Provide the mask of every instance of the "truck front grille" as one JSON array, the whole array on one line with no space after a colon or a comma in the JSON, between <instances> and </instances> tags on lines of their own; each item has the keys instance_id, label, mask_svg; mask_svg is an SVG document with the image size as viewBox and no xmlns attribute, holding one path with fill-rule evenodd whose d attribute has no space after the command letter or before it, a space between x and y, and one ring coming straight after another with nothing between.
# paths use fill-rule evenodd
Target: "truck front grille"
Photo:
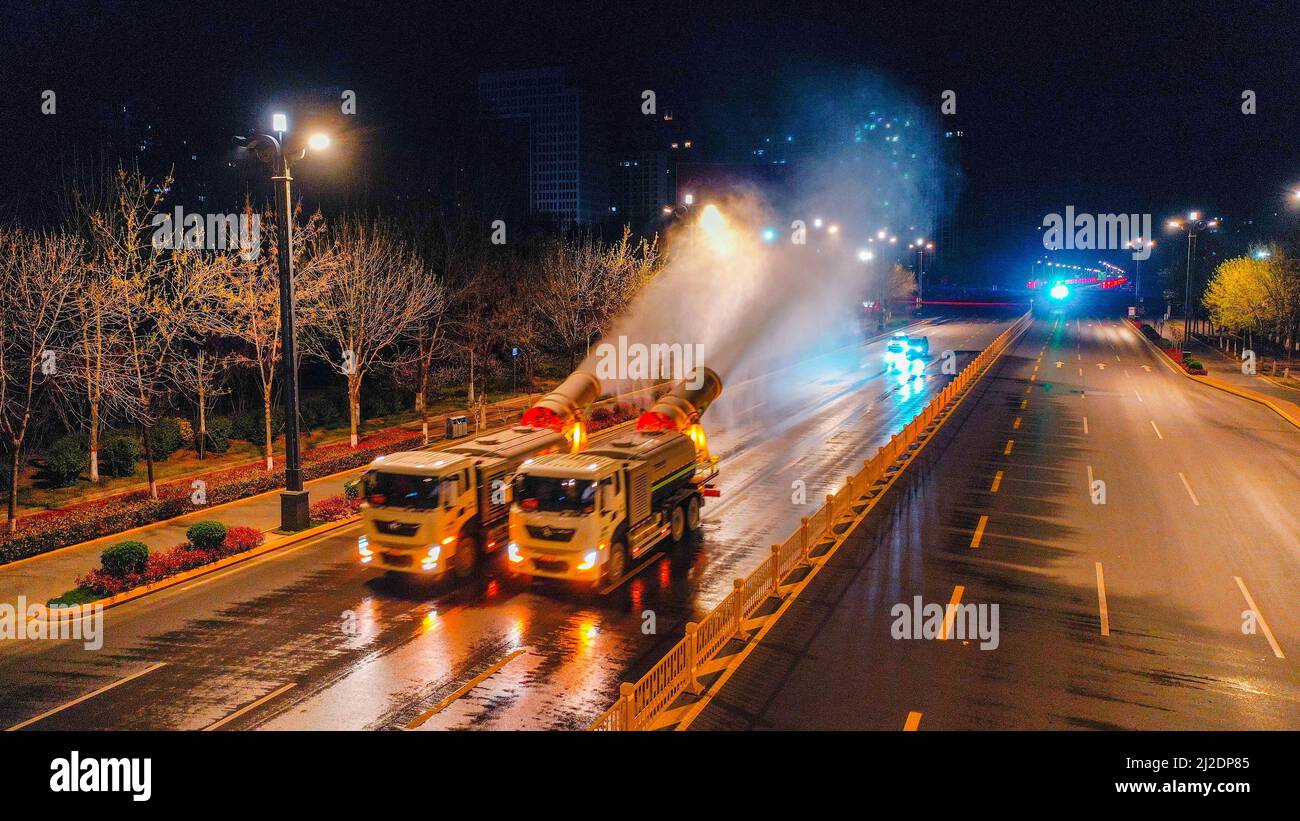
<instances>
[{"instance_id":1,"label":"truck front grille","mask_svg":"<svg viewBox=\"0 0 1300 821\"><path fill-rule=\"evenodd\" d=\"M541 526L527 525L527 531L532 538L548 541L565 542L570 541L575 533L575 529L569 528L558 528L547 525Z\"/></svg>"},{"instance_id":2,"label":"truck front grille","mask_svg":"<svg viewBox=\"0 0 1300 821\"><path fill-rule=\"evenodd\" d=\"M409 523L396 521L382 520L375 520L374 524L378 532L383 534L407 537L414 537L417 533L420 527L419 523Z\"/></svg>"}]
</instances>

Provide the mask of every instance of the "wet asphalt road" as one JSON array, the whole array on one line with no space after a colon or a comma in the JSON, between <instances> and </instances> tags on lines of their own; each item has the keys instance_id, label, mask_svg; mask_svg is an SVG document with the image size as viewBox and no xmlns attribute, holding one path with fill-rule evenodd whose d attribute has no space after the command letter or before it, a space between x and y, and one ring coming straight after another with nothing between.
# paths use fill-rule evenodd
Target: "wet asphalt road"
<instances>
[{"instance_id":1,"label":"wet asphalt road","mask_svg":"<svg viewBox=\"0 0 1300 821\"><path fill-rule=\"evenodd\" d=\"M733 578L746 575L825 495L922 407L928 396L947 381L939 372L943 350L956 351L958 367L1006 326L1001 320L935 320L927 329L933 355L924 378L905 379L882 371L883 342L844 349L766 377L732 383L705 419L713 453L721 457L720 498L707 500L702 537L651 560L637 576L604 599L553 583L514 581L489 575L464 587L428 588L394 583L355 562L355 525L105 612L105 646L93 653L72 642L5 642L0 648L0 727L26 722L35 729L398 729L445 701L444 709L426 717L421 729L583 728L614 699L619 682L639 675L681 636L685 622L699 617L730 591ZM806 505L791 501L796 480L806 483Z\"/></svg>"},{"instance_id":2,"label":"wet asphalt road","mask_svg":"<svg viewBox=\"0 0 1300 821\"><path fill-rule=\"evenodd\" d=\"M1300 433L1266 408L1178 376L1117 319L1038 322L991 372L927 451L864 521L693 724L692 729L903 729L908 723L926 729L1298 729L1300 720ZM950 602L960 586L962 603L999 606L997 649L979 649L980 641L893 639L894 605ZM1104 482L1104 503L1094 503L1092 481ZM977 546L972 546L982 517L987 517Z\"/></svg>"}]
</instances>

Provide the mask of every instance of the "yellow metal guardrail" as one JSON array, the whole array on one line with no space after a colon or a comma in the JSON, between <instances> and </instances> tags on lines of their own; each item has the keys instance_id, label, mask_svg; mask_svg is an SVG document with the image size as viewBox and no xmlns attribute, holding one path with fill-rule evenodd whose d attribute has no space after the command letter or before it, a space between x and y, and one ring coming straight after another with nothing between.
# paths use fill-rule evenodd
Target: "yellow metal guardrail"
<instances>
[{"instance_id":1,"label":"yellow metal guardrail","mask_svg":"<svg viewBox=\"0 0 1300 821\"><path fill-rule=\"evenodd\" d=\"M830 534L833 526L873 485L886 479L930 427L954 408L956 402L1033 319L1026 313L967 364L920 412L869 459L865 460L862 470L848 478L837 493L828 494L825 503L811 516L802 518L800 526L782 542L771 546L771 554L746 578L733 580L733 591L699 622L687 623L684 637L636 683L622 683L618 700L588 728L599 731L650 729L657 718L688 690L698 695L702 689L698 679L698 669L716 655L729 641L742 635L746 619L771 597L780 598L780 580L809 559L810 551Z\"/></svg>"}]
</instances>

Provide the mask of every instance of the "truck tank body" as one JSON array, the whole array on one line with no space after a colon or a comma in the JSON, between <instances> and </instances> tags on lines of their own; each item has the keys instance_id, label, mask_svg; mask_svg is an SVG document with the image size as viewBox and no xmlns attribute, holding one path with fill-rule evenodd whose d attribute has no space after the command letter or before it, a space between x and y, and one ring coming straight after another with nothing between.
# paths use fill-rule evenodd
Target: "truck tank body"
<instances>
[{"instance_id":1,"label":"truck tank body","mask_svg":"<svg viewBox=\"0 0 1300 821\"><path fill-rule=\"evenodd\" d=\"M690 438L674 431L655 430L634 432L586 452L586 456L600 456L628 464L628 488L629 522L637 523L649 516L662 500L672 495L692 480L696 467L696 449Z\"/></svg>"}]
</instances>

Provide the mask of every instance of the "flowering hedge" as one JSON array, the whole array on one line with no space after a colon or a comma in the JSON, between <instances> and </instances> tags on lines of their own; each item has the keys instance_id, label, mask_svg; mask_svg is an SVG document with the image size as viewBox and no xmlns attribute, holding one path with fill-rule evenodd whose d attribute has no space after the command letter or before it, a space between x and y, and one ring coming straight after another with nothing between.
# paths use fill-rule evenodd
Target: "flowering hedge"
<instances>
[{"instance_id":1,"label":"flowering hedge","mask_svg":"<svg viewBox=\"0 0 1300 821\"><path fill-rule=\"evenodd\" d=\"M360 498L349 498L342 495L338 495L324 499L312 504L310 508L310 519L314 521L327 522L339 521L357 514L360 509L362 501Z\"/></svg>"},{"instance_id":2,"label":"flowering hedge","mask_svg":"<svg viewBox=\"0 0 1300 821\"><path fill-rule=\"evenodd\" d=\"M223 558L250 550L262 544L264 540L263 534L256 529L242 526L229 528L224 542L216 549L203 549L184 543L164 552L150 553L143 571L114 574L105 571L102 566L75 580L78 586L100 596L109 596L162 580L182 572L211 563Z\"/></svg>"},{"instance_id":3,"label":"flowering hedge","mask_svg":"<svg viewBox=\"0 0 1300 821\"><path fill-rule=\"evenodd\" d=\"M65 546L90 540L194 512L202 508L191 502L191 477L160 483L158 500L150 499L147 490L133 491L19 518L15 534L0 534L0 563L9 562ZM345 441L305 451L303 469L304 479L313 479L366 465L377 456L421 445L424 439L418 431L391 429L363 438L355 450ZM282 488L285 482L283 468L269 473L259 466L249 465L215 472L204 476L207 506L217 505Z\"/></svg>"}]
</instances>

